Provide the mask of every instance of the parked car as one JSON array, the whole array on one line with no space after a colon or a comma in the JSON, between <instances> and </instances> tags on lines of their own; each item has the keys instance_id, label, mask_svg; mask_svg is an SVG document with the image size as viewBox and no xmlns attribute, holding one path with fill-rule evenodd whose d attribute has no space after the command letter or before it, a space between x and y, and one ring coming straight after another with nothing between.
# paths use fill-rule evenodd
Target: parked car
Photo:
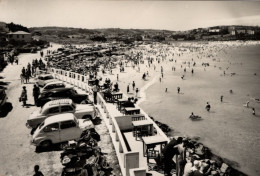
<instances>
[{"instance_id":1,"label":"parked car","mask_svg":"<svg viewBox=\"0 0 260 176\"><path fill-rule=\"evenodd\" d=\"M5 104L7 100L7 96L5 90L4 89L0 89L0 110L1 112L2 108Z\"/></svg>"},{"instance_id":2,"label":"parked car","mask_svg":"<svg viewBox=\"0 0 260 176\"><path fill-rule=\"evenodd\" d=\"M49 91L43 92L40 95L37 101L36 105L38 106L42 106L46 103L52 100L63 99L64 99L68 98L73 100L73 102L79 104L87 100L88 102L88 95L86 94L78 94L76 90L72 87L70 88L56 88Z\"/></svg>"},{"instance_id":3,"label":"parked car","mask_svg":"<svg viewBox=\"0 0 260 176\"><path fill-rule=\"evenodd\" d=\"M44 87L47 83L55 81L58 81L55 79L54 78L51 74L41 74L43 75L39 75L37 80L36 83L38 86Z\"/></svg>"},{"instance_id":4,"label":"parked car","mask_svg":"<svg viewBox=\"0 0 260 176\"><path fill-rule=\"evenodd\" d=\"M52 81L54 82L50 82L45 85L42 90L42 92L48 91L53 89L56 88L65 88L66 87L64 83L61 81Z\"/></svg>"},{"instance_id":5,"label":"parked car","mask_svg":"<svg viewBox=\"0 0 260 176\"><path fill-rule=\"evenodd\" d=\"M75 140L79 139L86 130L94 130L94 126L92 122L92 121L84 119L78 119L71 113L67 113L65 114L61 114L49 117L44 120L39 126L36 130L32 137L31 143L37 146L46 147L51 146L49 145L54 144L71 140Z\"/></svg>"},{"instance_id":6,"label":"parked car","mask_svg":"<svg viewBox=\"0 0 260 176\"><path fill-rule=\"evenodd\" d=\"M37 110L31 113L27 122L26 126L34 129L35 128L47 118L47 117L59 114L68 113L73 113L77 119L91 119L89 120L95 119L96 115L95 107L93 105L87 104L76 104L70 99L61 99L57 100L54 100L50 101L43 106L40 110Z\"/></svg>"}]
</instances>

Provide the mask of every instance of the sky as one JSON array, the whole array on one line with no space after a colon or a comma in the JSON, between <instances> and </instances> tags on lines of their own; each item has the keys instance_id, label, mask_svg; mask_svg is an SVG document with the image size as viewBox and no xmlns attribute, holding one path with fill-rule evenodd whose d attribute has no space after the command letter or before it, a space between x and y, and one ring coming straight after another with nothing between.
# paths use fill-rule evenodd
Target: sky
<instances>
[{"instance_id":1,"label":"sky","mask_svg":"<svg viewBox=\"0 0 260 176\"><path fill-rule=\"evenodd\" d=\"M202 27L207 27L219 25L260 25L260 2L250 1L175 1L106 1L94 0L90 1L82 0L0 0L0 21L9 23L12 22L23 25L27 27L35 27L52 26L69 27L95 29L96 28L109 28L142 29L161 29L177 31L182 30L187 30Z\"/></svg>"}]
</instances>

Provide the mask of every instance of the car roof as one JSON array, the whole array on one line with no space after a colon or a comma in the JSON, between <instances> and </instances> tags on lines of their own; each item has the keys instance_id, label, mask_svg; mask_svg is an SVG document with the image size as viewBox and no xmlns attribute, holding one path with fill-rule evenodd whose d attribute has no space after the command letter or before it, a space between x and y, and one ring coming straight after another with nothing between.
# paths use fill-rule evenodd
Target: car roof
<instances>
[{"instance_id":1,"label":"car roof","mask_svg":"<svg viewBox=\"0 0 260 176\"><path fill-rule=\"evenodd\" d=\"M51 124L65 121L74 120L75 118L75 116L71 113L63 113L65 114L60 114L48 117L49 118L46 118L44 123L46 124L44 125L48 125Z\"/></svg>"},{"instance_id":2,"label":"car roof","mask_svg":"<svg viewBox=\"0 0 260 176\"><path fill-rule=\"evenodd\" d=\"M65 84L61 81L52 81L54 82L50 82L45 85L45 86L55 84Z\"/></svg>"},{"instance_id":3,"label":"car roof","mask_svg":"<svg viewBox=\"0 0 260 176\"><path fill-rule=\"evenodd\" d=\"M51 74L40 74L42 75L38 75L43 77L50 76L54 76Z\"/></svg>"},{"instance_id":4,"label":"car roof","mask_svg":"<svg viewBox=\"0 0 260 176\"><path fill-rule=\"evenodd\" d=\"M48 102L43 106L46 107L52 107L62 105L69 105L73 103L74 102L70 99L56 99L58 100L53 100Z\"/></svg>"}]
</instances>

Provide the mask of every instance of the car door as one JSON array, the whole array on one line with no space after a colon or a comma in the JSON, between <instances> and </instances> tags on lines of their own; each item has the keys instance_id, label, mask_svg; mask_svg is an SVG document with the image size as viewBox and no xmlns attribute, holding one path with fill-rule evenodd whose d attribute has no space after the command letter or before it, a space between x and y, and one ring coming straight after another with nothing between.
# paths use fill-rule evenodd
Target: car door
<instances>
[{"instance_id":1,"label":"car door","mask_svg":"<svg viewBox=\"0 0 260 176\"><path fill-rule=\"evenodd\" d=\"M47 91L52 89L55 88L54 85L50 84L51 85L47 85L44 89L44 91Z\"/></svg>"},{"instance_id":2,"label":"car door","mask_svg":"<svg viewBox=\"0 0 260 176\"><path fill-rule=\"evenodd\" d=\"M80 138L81 132L80 128L79 128L75 122L76 121L70 120L68 121L61 122L60 127L60 138L62 142L65 141L67 141Z\"/></svg>"},{"instance_id":3,"label":"car door","mask_svg":"<svg viewBox=\"0 0 260 176\"><path fill-rule=\"evenodd\" d=\"M44 132L42 137L44 137L44 140L51 140L52 143L59 143L60 141L60 136L59 123L55 123L51 124L43 128L43 132Z\"/></svg>"}]
</instances>

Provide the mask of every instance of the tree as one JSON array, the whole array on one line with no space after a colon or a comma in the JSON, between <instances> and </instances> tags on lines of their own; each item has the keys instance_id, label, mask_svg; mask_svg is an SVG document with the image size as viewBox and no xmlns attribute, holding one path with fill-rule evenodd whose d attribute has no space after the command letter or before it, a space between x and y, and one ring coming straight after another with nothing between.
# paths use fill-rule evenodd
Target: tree
<instances>
[{"instance_id":1,"label":"tree","mask_svg":"<svg viewBox=\"0 0 260 176\"><path fill-rule=\"evenodd\" d=\"M15 24L12 22L8 24L7 25L7 26L11 32L22 31L29 32L28 28L23 26L19 24Z\"/></svg>"}]
</instances>

